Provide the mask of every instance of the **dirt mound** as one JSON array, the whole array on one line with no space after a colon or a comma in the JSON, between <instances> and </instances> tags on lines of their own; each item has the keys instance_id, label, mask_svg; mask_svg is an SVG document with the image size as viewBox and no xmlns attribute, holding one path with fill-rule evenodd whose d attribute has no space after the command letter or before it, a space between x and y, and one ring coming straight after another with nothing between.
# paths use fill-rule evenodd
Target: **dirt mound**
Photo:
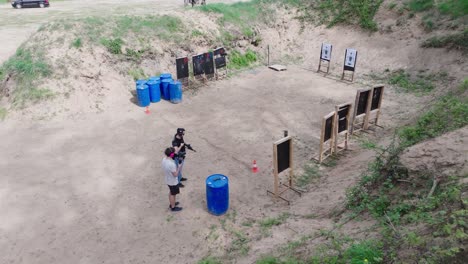
<instances>
[{"instance_id":1,"label":"dirt mound","mask_svg":"<svg viewBox=\"0 0 468 264\"><path fill-rule=\"evenodd\" d=\"M468 127L464 127L457 130L446 134L437 138L425 141L409 148L405 151L401 157L401 163L411 171L419 173L430 172L446 176L459 175L463 175L468 173Z\"/></svg>"}]
</instances>

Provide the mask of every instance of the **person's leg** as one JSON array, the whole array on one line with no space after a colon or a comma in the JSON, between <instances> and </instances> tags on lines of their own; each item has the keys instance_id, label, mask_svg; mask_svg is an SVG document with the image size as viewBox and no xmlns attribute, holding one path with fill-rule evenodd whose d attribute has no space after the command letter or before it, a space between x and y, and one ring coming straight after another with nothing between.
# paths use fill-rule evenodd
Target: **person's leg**
<instances>
[{"instance_id":1,"label":"person's leg","mask_svg":"<svg viewBox=\"0 0 468 264\"><path fill-rule=\"evenodd\" d=\"M169 196L170 206L171 209L175 207L175 203L176 197L177 196L173 195L169 192Z\"/></svg>"},{"instance_id":2,"label":"person's leg","mask_svg":"<svg viewBox=\"0 0 468 264\"><path fill-rule=\"evenodd\" d=\"M179 158L175 158L174 160L176 165L176 167L178 167L180 163L180 162ZM178 181L179 185L181 183L181 179L182 177L180 171L179 172L178 177Z\"/></svg>"}]
</instances>

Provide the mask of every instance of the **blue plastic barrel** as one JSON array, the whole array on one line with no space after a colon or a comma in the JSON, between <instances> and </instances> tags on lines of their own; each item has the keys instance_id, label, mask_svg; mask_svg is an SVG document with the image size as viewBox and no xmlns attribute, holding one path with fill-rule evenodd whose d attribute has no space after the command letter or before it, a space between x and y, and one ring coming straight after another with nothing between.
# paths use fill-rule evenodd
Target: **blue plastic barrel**
<instances>
[{"instance_id":1,"label":"blue plastic barrel","mask_svg":"<svg viewBox=\"0 0 468 264\"><path fill-rule=\"evenodd\" d=\"M170 100L169 87L169 85L172 81L172 79L162 79L161 82L161 94L162 98L166 100Z\"/></svg>"},{"instance_id":2,"label":"blue plastic barrel","mask_svg":"<svg viewBox=\"0 0 468 264\"><path fill-rule=\"evenodd\" d=\"M170 99L171 103L172 103L176 104L181 102L182 100L182 85L180 81L172 81L169 85L169 89Z\"/></svg>"},{"instance_id":3,"label":"blue plastic barrel","mask_svg":"<svg viewBox=\"0 0 468 264\"><path fill-rule=\"evenodd\" d=\"M145 107L149 105L150 105L150 94L148 85L144 84L145 85L141 85L137 86L137 97L138 103L141 107Z\"/></svg>"},{"instance_id":4,"label":"blue plastic barrel","mask_svg":"<svg viewBox=\"0 0 468 264\"><path fill-rule=\"evenodd\" d=\"M147 81L158 80L160 81L160 76L153 76L147 79L149 80Z\"/></svg>"},{"instance_id":5,"label":"blue plastic barrel","mask_svg":"<svg viewBox=\"0 0 468 264\"><path fill-rule=\"evenodd\" d=\"M153 103L159 102L161 98L160 89L160 80L158 79L150 79L147 83L147 84L149 87L150 97L150 101Z\"/></svg>"},{"instance_id":6,"label":"blue plastic barrel","mask_svg":"<svg viewBox=\"0 0 468 264\"><path fill-rule=\"evenodd\" d=\"M210 176L206 180L206 189L207 205L208 211L212 214L216 215L220 215L225 214L229 207L229 194L228 177L221 174L215 174Z\"/></svg>"},{"instance_id":7,"label":"blue plastic barrel","mask_svg":"<svg viewBox=\"0 0 468 264\"><path fill-rule=\"evenodd\" d=\"M161 80L166 79L172 79L172 75L169 73L162 73L160 76Z\"/></svg>"},{"instance_id":8,"label":"blue plastic barrel","mask_svg":"<svg viewBox=\"0 0 468 264\"><path fill-rule=\"evenodd\" d=\"M137 80L136 83L136 87L138 87L138 86L146 84L147 80L141 79L139 80Z\"/></svg>"}]
</instances>

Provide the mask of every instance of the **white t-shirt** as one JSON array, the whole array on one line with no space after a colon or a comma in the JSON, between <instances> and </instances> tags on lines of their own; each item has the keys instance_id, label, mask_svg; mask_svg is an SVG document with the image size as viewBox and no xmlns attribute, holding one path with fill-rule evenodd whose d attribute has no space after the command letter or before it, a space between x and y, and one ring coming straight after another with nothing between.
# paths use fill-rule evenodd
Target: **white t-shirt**
<instances>
[{"instance_id":1,"label":"white t-shirt","mask_svg":"<svg viewBox=\"0 0 468 264\"><path fill-rule=\"evenodd\" d=\"M177 168L175 162L172 158L163 158L162 163L162 168L164 172L166 184L169 185L173 186L178 184L178 177L174 177L172 173L177 171Z\"/></svg>"}]
</instances>

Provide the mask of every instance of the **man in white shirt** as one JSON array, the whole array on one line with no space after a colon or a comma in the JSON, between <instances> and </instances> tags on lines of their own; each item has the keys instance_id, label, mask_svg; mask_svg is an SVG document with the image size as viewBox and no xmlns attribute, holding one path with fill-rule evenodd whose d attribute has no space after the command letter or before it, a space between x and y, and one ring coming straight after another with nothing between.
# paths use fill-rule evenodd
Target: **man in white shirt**
<instances>
[{"instance_id":1,"label":"man in white shirt","mask_svg":"<svg viewBox=\"0 0 468 264\"><path fill-rule=\"evenodd\" d=\"M166 157L163 158L162 163L162 167L165 177L166 184L168 185L170 191L169 196L170 208L173 212L182 210L182 207L178 207L178 201L176 204L176 195L180 193L178 183L179 185L178 177L179 173L182 169L183 163L177 166L173 159L175 154L175 148L171 147L165 150Z\"/></svg>"}]
</instances>

